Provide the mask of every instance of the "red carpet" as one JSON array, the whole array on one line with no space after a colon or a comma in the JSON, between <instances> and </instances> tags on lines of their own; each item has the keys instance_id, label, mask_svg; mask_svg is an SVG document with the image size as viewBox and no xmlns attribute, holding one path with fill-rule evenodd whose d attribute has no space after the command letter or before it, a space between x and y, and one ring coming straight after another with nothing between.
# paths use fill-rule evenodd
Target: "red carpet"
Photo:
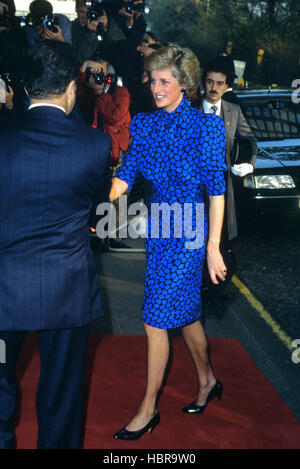
<instances>
[{"instance_id":1,"label":"red carpet","mask_svg":"<svg viewBox=\"0 0 300 469\"><path fill-rule=\"evenodd\" d=\"M144 391L145 377L145 338L141 336L119 335L107 336L91 335L89 340L88 363L85 388L88 399L84 448L91 449L128 449L132 448L155 449L270 449L275 448L300 449L300 424L272 386L260 371L240 343L234 339L210 339L211 356L215 374L223 382L224 390L222 401L214 400L210 402L203 415L186 415L181 412L182 407L193 400L196 389L196 380L192 362L181 336L172 339L174 357L170 373L159 404L161 422L151 435L146 434L136 442L125 442L114 440L111 436L129 421L137 409ZM35 393L39 372L39 360L35 337L30 335L25 345L22 362L18 371L21 381L21 414L16 427L17 448L35 448L37 431L35 412Z\"/></svg>"}]
</instances>

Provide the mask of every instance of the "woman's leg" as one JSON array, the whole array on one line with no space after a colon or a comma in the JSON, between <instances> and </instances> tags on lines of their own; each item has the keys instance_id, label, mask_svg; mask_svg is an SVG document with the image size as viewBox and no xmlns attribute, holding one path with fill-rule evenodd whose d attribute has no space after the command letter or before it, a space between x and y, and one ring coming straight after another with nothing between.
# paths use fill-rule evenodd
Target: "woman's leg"
<instances>
[{"instance_id":1,"label":"woman's leg","mask_svg":"<svg viewBox=\"0 0 300 469\"><path fill-rule=\"evenodd\" d=\"M196 404L200 406L205 404L206 398L216 381L211 368L208 352L208 345L205 333L200 321L197 321L189 325L182 327L183 336L193 359L198 377L198 390Z\"/></svg>"},{"instance_id":2,"label":"woman's leg","mask_svg":"<svg viewBox=\"0 0 300 469\"><path fill-rule=\"evenodd\" d=\"M147 379L145 395L138 411L135 416L125 428L129 431L136 431L144 427L149 421L154 414L156 409L156 403L157 395L161 387L163 380L169 356L169 340L167 330L156 328L143 323L147 339Z\"/></svg>"}]
</instances>

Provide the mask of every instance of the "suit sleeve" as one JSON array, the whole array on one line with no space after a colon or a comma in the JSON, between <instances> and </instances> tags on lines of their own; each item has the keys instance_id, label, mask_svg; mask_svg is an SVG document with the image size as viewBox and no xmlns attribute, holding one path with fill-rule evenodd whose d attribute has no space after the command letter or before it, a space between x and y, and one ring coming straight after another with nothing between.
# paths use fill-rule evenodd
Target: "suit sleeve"
<instances>
[{"instance_id":1,"label":"suit sleeve","mask_svg":"<svg viewBox=\"0 0 300 469\"><path fill-rule=\"evenodd\" d=\"M103 162L101 178L99 181L98 187L94 195L92 207L89 220L89 226L96 227L97 223L101 217L96 215L96 211L97 207L100 203L109 202L109 194L111 186L111 178L110 155L110 151L111 143L109 138L106 134L102 134L104 139L103 152L102 150L101 155Z\"/></svg>"},{"instance_id":2,"label":"suit sleeve","mask_svg":"<svg viewBox=\"0 0 300 469\"><path fill-rule=\"evenodd\" d=\"M251 152L252 154L250 159L249 162L251 164L255 167L257 151L257 141L253 133L242 112L240 106L239 109L238 121L237 132L237 136L245 139L250 140L249 141L251 145Z\"/></svg>"}]
</instances>

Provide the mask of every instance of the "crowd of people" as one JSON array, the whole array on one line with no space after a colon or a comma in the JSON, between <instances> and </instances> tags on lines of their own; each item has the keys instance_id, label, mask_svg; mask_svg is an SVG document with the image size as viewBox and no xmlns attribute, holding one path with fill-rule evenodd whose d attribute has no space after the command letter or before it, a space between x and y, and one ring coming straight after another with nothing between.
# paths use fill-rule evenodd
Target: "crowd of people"
<instances>
[{"instance_id":1,"label":"crowd of people","mask_svg":"<svg viewBox=\"0 0 300 469\"><path fill-rule=\"evenodd\" d=\"M47 39L69 42L76 50L80 67L78 78L77 102L74 114L84 119L88 124L106 131L112 139L111 162L113 166L117 165L123 152L127 149L129 141L129 128L131 117L140 112L152 112L156 107L149 86L148 76L144 71L144 59L162 46L155 34L148 30L143 9L144 0L136 0L132 3L138 7L128 12L126 5L131 1L117 2L107 0L87 6L86 0L75 0L75 9L78 18L71 22L64 14L54 14L52 4L47 0L33 0L30 4L27 18L15 16L16 11L14 0L1 0L0 9L0 75L5 84L5 97L0 104L0 121L2 125L21 116L28 104L22 83L22 71L25 65L28 52L35 43ZM233 61L228 57L218 56L216 64L218 71L226 76L224 100L233 99L236 104L236 98L232 90L234 71ZM112 20L116 23L123 35L123 39L114 40L110 38L109 30ZM191 99L197 105L201 105L201 93L199 89ZM235 127L231 133L236 133Z\"/></svg>"},{"instance_id":2,"label":"crowd of people","mask_svg":"<svg viewBox=\"0 0 300 469\"><path fill-rule=\"evenodd\" d=\"M192 210L191 227L180 237L176 236L173 218L170 237L164 238L160 220L157 235L146 239L147 266L143 310L143 323L148 346L146 390L139 409L131 421L113 436L118 439L136 440L159 424L158 398L169 357L168 329L180 327L194 362L198 380L197 398L181 410L188 414L202 414L211 399L222 396L223 384L214 374L209 358L205 333L200 321L202 274L205 263L212 284L217 285L228 278L229 272L222 250L237 234L232 177L242 177L254 171L257 148L256 141L232 90L235 75L232 61L221 55L209 62L202 76L198 59L190 49L172 44L161 44L152 32L148 32L142 9L144 0L126 0L113 9L115 2L92 2L95 12L82 0L76 0L77 18L72 22L62 15L53 15L52 5L46 0L34 0L30 5L30 14L22 22L15 18L14 0L1 0L0 5L0 40L1 72L5 97L1 105L0 150L0 192L2 224L0 234L2 280L0 286L0 339L7 345L7 363L0 365L0 448L14 447L13 417L16 398L16 364L27 330L37 331L42 365L36 403L39 427L38 448L79 448L84 362L89 327L93 319L103 314L95 261L89 249L89 232L91 209L109 197L111 202L130 189L140 174L151 183L150 204L191 204ZM198 204L206 207L200 222L205 242L189 249L192 227L198 223ZM251 149L248 161L239 159L238 139L248 139ZM110 40L108 34L112 17L124 35L122 40ZM150 233L153 226L150 212L148 222ZM13 121L18 125L4 125Z\"/></svg>"},{"instance_id":3,"label":"crowd of people","mask_svg":"<svg viewBox=\"0 0 300 469\"><path fill-rule=\"evenodd\" d=\"M146 32L147 25L141 9L133 9L129 12L125 5L131 2L122 2L115 7L112 2L94 2L94 7L86 6L86 0L76 0L75 5L77 17L74 21L70 21L67 16L60 14L53 14L53 8L49 0L33 0L29 7L29 14L25 17L16 17L14 0L3 0L0 4L0 18L4 18L0 24L0 74L6 85L6 100L1 105L0 116L2 125L12 119L17 119L29 105L22 84L22 71L26 63L26 58L33 45L46 39L70 43L76 51L80 68L78 79L78 102L73 115L84 119L88 124L106 131L113 141L111 156L112 165L116 165L122 152L127 149L129 141L129 128L130 120L137 112L150 111L155 108L143 69L143 59L160 46L156 37L151 31ZM109 37L110 23L114 20L123 35L123 39L114 40ZM143 0L136 0L133 5L143 5Z\"/></svg>"}]
</instances>

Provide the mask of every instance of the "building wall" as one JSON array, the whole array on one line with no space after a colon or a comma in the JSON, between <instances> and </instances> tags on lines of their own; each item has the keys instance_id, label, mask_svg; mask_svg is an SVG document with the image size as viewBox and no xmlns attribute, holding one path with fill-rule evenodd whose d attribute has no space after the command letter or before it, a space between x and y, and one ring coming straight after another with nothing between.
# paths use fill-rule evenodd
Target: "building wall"
<instances>
[{"instance_id":1,"label":"building wall","mask_svg":"<svg viewBox=\"0 0 300 469\"><path fill-rule=\"evenodd\" d=\"M54 14L55 13L60 13L64 14L70 18L71 20L75 18L76 18L75 7L75 0L49 0L53 7ZM16 14L19 16L26 15L29 11L29 6L32 0L15 0L16 10L17 10Z\"/></svg>"}]
</instances>

